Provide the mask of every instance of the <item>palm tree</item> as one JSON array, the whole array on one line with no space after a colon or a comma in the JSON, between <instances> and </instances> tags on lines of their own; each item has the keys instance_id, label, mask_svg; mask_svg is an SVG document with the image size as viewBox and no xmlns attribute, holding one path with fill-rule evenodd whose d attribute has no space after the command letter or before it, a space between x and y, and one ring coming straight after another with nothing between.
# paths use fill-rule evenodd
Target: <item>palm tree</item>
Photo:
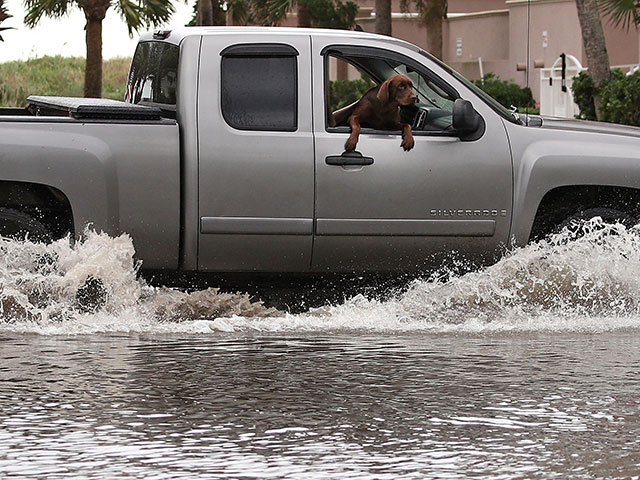
<instances>
[{"instance_id":1,"label":"palm tree","mask_svg":"<svg viewBox=\"0 0 640 480\"><path fill-rule=\"evenodd\" d=\"M11 17L11 16L7 11L5 6L4 5L4 0L0 0L0 23L1 23ZM2 31L10 29L12 27L0 27L0 31ZM0 41L4 41L1 35L0 37Z\"/></svg>"},{"instance_id":2,"label":"palm tree","mask_svg":"<svg viewBox=\"0 0 640 480\"><path fill-rule=\"evenodd\" d=\"M414 3L426 27L427 33L427 42L426 49L437 58L442 60L443 56L443 32L442 27L443 21L446 17L448 5L446 0L414 0ZM411 0L402 0L401 6L403 11L409 11L408 7Z\"/></svg>"},{"instance_id":3,"label":"palm tree","mask_svg":"<svg viewBox=\"0 0 640 480\"><path fill-rule=\"evenodd\" d=\"M84 93L85 97L100 97L102 90L102 23L109 8L114 7L120 14L127 25L130 37L136 31L165 23L169 20L175 9L169 0L140 0L136 2L129 0L24 0L26 11L25 24L33 29L43 16L59 18L65 15L74 5L82 10L86 19L86 59Z\"/></svg>"},{"instance_id":4,"label":"palm tree","mask_svg":"<svg viewBox=\"0 0 640 480\"><path fill-rule=\"evenodd\" d=\"M447 0L421 0L421 4L425 5L421 8L421 13L427 29L427 50L439 59L443 60L443 32L442 25L447 13Z\"/></svg>"},{"instance_id":5,"label":"palm tree","mask_svg":"<svg viewBox=\"0 0 640 480\"><path fill-rule=\"evenodd\" d=\"M343 3L342 0L252 0L252 4L256 21L263 24L276 25L285 18L286 14L296 8L298 27L314 27L348 29L353 26L358 9L357 4L349 0Z\"/></svg>"},{"instance_id":6,"label":"palm tree","mask_svg":"<svg viewBox=\"0 0 640 480\"><path fill-rule=\"evenodd\" d=\"M600 102L599 89L603 87L610 78L611 74L610 69L610 64L605 41L597 0L576 0L577 11L582 33L583 45L584 45L589 73L593 81L595 93L594 96L594 104L597 119L600 119Z\"/></svg>"},{"instance_id":7,"label":"palm tree","mask_svg":"<svg viewBox=\"0 0 640 480\"><path fill-rule=\"evenodd\" d=\"M194 7L194 15L188 26L225 26L227 23L227 12L230 11L231 20L234 25L245 25L253 21L250 0L196 0Z\"/></svg>"},{"instance_id":8,"label":"palm tree","mask_svg":"<svg viewBox=\"0 0 640 480\"><path fill-rule=\"evenodd\" d=\"M391 8L391 0L375 0L375 32L379 34L390 36L392 35Z\"/></svg>"},{"instance_id":9,"label":"palm tree","mask_svg":"<svg viewBox=\"0 0 640 480\"><path fill-rule=\"evenodd\" d=\"M222 26L226 25L226 13L223 7L223 2L220 0L198 0L195 5L195 17L192 23L193 25L202 26Z\"/></svg>"}]
</instances>

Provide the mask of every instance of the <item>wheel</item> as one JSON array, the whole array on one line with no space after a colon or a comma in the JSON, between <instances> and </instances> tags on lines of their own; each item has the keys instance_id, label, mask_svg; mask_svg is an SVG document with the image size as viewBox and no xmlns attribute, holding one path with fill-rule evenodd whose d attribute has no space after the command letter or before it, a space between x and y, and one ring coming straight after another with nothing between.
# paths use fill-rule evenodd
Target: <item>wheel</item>
<instances>
[{"instance_id":1,"label":"wheel","mask_svg":"<svg viewBox=\"0 0 640 480\"><path fill-rule=\"evenodd\" d=\"M29 214L12 208L0 207L0 235L2 236L21 240L27 238L34 242L48 242L52 240L52 235L48 228L39 220Z\"/></svg>"},{"instance_id":2,"label":"wheel","mask_svg":"<svg viewBox=\"0 0 640 480\"><path fill-rule=\"evenodd\" d=\"M602 218L603 224L612 224L619 223L623 225L627 228L631 228L638 223L637 219L633 216L625 212L611 208L592 208L576 213L565 220L555 229L554 233L560 233L565 229L569 230L570 238L574 239L583 236L587 231L585 228L585 223L592 219L598 217Z\"/></svg>"}]
</instances>

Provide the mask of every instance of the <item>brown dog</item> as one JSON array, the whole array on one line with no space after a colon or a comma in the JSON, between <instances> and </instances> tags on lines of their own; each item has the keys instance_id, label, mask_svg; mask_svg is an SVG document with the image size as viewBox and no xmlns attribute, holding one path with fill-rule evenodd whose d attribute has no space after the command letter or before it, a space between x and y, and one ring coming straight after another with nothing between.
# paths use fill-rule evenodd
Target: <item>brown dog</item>
<instances>
[{"instance_id":1,"label":"brown dog","mask_svg":"<svg viewBox=\"0 0 640 480\"><path fill-rule=\"evenodd\" d=\"M404 75L396 74L390 77L380 85L369 90L357 103L342 110L338 118L338 112L334 113L337 125L346 124L350 126L352 130L350 135L345 144L345 151L350 152L355 150L361 129L361 123L372 128L382 130L402 130L402 139L401 146L406 152L414 148L414 140L410 124L400 122L399 106L414 105L417 101L417 97L413 90L412 81Z\"/></svg>"}]
</instances>

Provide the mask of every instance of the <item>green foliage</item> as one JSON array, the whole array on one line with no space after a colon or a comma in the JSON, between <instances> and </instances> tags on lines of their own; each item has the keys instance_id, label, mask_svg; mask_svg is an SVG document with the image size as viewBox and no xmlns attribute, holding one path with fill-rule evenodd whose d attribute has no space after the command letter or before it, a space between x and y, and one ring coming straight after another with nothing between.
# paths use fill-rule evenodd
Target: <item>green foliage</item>
<instances>
[{"instance_id":1,"label":"green foliage","mask_svg":"<svg viewBox=\"0 0 640 480\"><path fill-rule=\"evenodd\" d=\"M369 90L376 85L374 82L367 78L365 78L358 80L341 80L331 81L329 88L330 92L329 97L330 109L333 111L348 105L358 100Z\"/></svg>"},{"instance_id":2,"label":"green foliage","mask_svg":"<svg viewBox=\"0 0 640 480\"><path fill-rule=\"evenodd\" d=\"M633 25L637 26L640 25L640 2L637 0L598 0L598 3L603 12L616 26L620 25L628 30Z\"/></svg>"},{"instance_id":3,"label":"green foliage","mask_svg":"<svg viewBox=\"0 0 640 480\"><path fill-rule=\"evenodd\" d=\"M614 69L611 73L611 78L598 92L593 85L592 79L586 72L582 72L574 78L572 88L574 100L581 110L577 118L596 120L596 114L594 104L594 96L599 93L600 99L600 121L629 125L640 126L640 71L630 75L626 75L619 69Z\"/></svg>"},{"instance_id":4,"label":"green foliage","mask_svg":"<svg viewBox=\"0 0 640 480\"><path fill-rule=\"evenodd\" d=\"M340 0L297 0L308 8L315 27L324 28L349 29L353 26L358 9L358 4L348 0L345 4Z\"/></svg>"},{"instance_id":5,"label":"green foliage","mask_svg":"<svg viewBox=\"0 0 640 480\"><path fill-rule=\"evenodd\" d=\"M628 76L618 69L614 69L611 78L601 91L601 103L600 108L602 121L628 125L640 126L640 71Z\"/></svg>"},{"instance_id":6,"label":"green foliage","mask_svg":"<svg viewBox=\"0 0 640 480\"><path fill-rule=\"evenodd\" d=\"M97 0L90 2L71 0L24 0L25 11L24 24L31 28L36 26L42 17L58 18L65 17L74 6L80 8L87 18L102 21L107 10L113 6L125 22L131 37L135 31L161 25L167 22L175 11L175 7L170 1L144 0L133 1L129 0L119 0L112 2L108 0Z\"/></svg>"},{"instance_id":7,"label":"green foliage","mask_svg":"<svg viewBox=\"0 0 640 480\"><path fill-rule=\"evenodd\" d=\"M482 79L473 82L480 88L501 104L507 108L514 106L518 107L519 112L526 109L530 112L535 105L531 90L527 87L522 88L513 81L502 81L499 77L492 73L486 73Z\"/></svg>"},{"instance_id":8,"label":"green foliage","mask_svg":"<svg viewBox=\"0 0 640 480\"><path fill-rule=\"evenodd\" d=\"M356 16L358 9L358 5L350 0L344 2L341 0L249 0L254 17L257 22L269 25L276 25L285 17L287 13L295 8L298 3L306 7L309 11L313 26L323 28L349 29L354 25Z\"/></svg>"},{"instance_id":9,"label":"green foliage","mask_svg":"<svg viewBox=\"0 0 640 480\"><path fill-rule=\"evenodd\" d=\"M575 103L577 104L580 110L580 114L576 117L583 119L590 120L596 120L596 114L594 102L595 87L591 76L584 72L582 72L573 78L573 83L571 87Z\"/></svg>"},{"instance_id":10,"label":"green foliage","mask_svg":"<svg viewBox=\"0 0 640 480\"><path fill-rule=\"evenodd\" d=\"M196 0L193 7L193 15L190 21L186 26L226 26L226 7L233 7L232 13L234 17L234 25L244 23L238 20L237 15L235 15L237 9L241 8L240 5L247 2L218 0ZM199 10L200 2L210 1L212 12L212 23L206 23L200 17ZM204 2L202 5L206 5Z\"/></svg>"},{"instance_id":11,"label":"green foliage","mask_svg":"<svg viewBox=\"0 0 640 480\"><path fill-rule=\"evenodd\" d=\"M11 16L6 9L4 5L4 0L0 0L0 23L1 23L11 17ZM2 31L10 29L12 27L0 27L0 31ZM1 35L0 36L0 41L4 41Z\"/></svg>"},{"instance_id":12,"label":"green foliage","mask_svg":"<svg viewBox=\"0 0 640 480\"><path fill-rule=\"evenodd\" d=\"M26 97L30 95L83 96L84 71L85 59L77 57L46 56L25 61L13 61L0 64L0 106L22 107L26 105ZM103 97L119 100L123 100L130 58L117 58L104 61L103 70Z\"/></svg>"}]
</instances>

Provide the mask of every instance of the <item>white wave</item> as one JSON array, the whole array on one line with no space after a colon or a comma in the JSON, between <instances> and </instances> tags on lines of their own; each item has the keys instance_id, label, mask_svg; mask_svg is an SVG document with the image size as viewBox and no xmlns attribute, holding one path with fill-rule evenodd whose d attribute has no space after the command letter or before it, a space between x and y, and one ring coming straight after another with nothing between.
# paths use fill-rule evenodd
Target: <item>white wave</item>
<instances>
[{"instance_id":1,"label":"white wave","mask_svg":"<svg viewBox=\"0 0 640 480\"><path fill-rule=\"evenodd\" d=\"M440 271L428 281L414 281L404 293L385 301L356 296L339 305L320 308L301 314L286 314L249 300L248 295L223 293L214 288L188 293L174 289L150 287L138 278L132 241L126 234L115 238L89 231L72 246L67 238L48 245L0 239L0 331L31 332L43 334L139 333L167 333L222 334L230 332L308 332L327 331L474 333L546 331L594 332L640 328L640 235L640 229L604 225L597 219L590 222L583 237L571 240L566 232L523 248L515 249L493 266L459 276ZM99 280L99 287L92 292L87 286L91 278ZM82 290L88 293L89 301L83 301Z\"/></svg>"},{"instance_id":2,"label":"white wave","mask_svg":"<svg viewBox=\"0 0 640 480\"><path fill-rule=\"evenodd\" d=\"M277 311L265 307L259 302L250 302L248 295L222 293L213 288L191 293L165 288L151 287L136 276L140 265L135 263L133 243L128 234L113 238L105 234L87 230L81 240L72 245L67 237L48 245L26 241L22 242L0 237L0 330L52 334L77 334L108 332L210 332L209 324L203 321L234 315L242 315L251 317L273 315Z\"/></svg>"}]
</instances>

